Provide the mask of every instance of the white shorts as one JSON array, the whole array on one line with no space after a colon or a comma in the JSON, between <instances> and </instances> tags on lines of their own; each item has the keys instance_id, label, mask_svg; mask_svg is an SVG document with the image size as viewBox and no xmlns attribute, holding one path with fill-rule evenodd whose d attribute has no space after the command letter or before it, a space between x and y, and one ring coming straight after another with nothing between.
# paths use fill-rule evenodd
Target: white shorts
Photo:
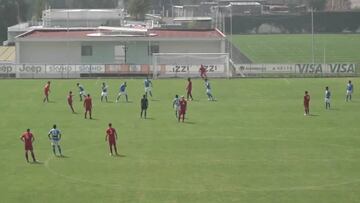
<instances>
[{"instance_id":1,"label":"white shorts","mask_svg":"<svg viewBox=\"0 0 360 203\"><path fill-rule=\"evenodd\" d=\"M101 96L108 96L108 93L107 92L103 92L102 91Z\"/></svg>"},{"instance_id":2,"label":"white shorts","mask_svg":"<svg viewBox=\"0 0 360 203\"><path fill-rule=\"evenodd\" d=\"M54 146L58 146L60 141L61 140L51 140L51 145Z\"/></svg>"},{"instance_id":3,"label":"white shorts","mask_svg":"<svg viewBox=\"0 0 360 203\"><path fill-rule=\"evenodd\" d=\"M119 92L118 94L119 96L123 95L127 95L127 92L125 91L123 92Z\"/></svg>"},{"instance_id":4,"label":"white shorts","mask_svg":"<svg viewBox=\"0 0 360 203\"><path fill-rule=\"evenodd\" d=\"M209 94L211 94L211 90L210 89L206 89L206 93Z\"/></svg>"},{"instance_id":5,"label":"white shorts","mask_svg":"<svg viewBox=\"0 0 360 203\"><path fill-rule=\"evenodd\" d=\"M347 94L346 92L347 95L352 95L352 90L347 90Z\"/></svg>"},{"instance_id":6,"label":"white shorts","mask_svg":"<svg viewBox=\"0 0 360 203\"><path fill-rule=\"evenodd\" d=\"M175 105L174 104L174 109L175 111L179 111L180 107Z\"/></svg>"},{"instance_id":7,"label":"white shorts","mask_svg":"<svg viewBox=\"0 0 360 203\"><path fill-rule=\"evenodd\" d=\"M325 98L325 103L330 103L330 98Z\"/></svg>"},{"instance_id":8,"label":"white shorts","mask_svg":"<svg viewBox=\"0 0 360 203\"><path fill-rule=\"evenodd\" d=\"M146 93L151 91L151 87L145 87L145 91Z\"/></svg>"},{"instance_id":9,"label":"white shorts","mask_svg":"<svg viewBox=\"0 0 360 203\"><path fill-rule=\"evenodd\" d=\"M80 93L78 93L82 96L85 96L86 95L85 91L80 91Z\"/></svg>"}]
</instances>

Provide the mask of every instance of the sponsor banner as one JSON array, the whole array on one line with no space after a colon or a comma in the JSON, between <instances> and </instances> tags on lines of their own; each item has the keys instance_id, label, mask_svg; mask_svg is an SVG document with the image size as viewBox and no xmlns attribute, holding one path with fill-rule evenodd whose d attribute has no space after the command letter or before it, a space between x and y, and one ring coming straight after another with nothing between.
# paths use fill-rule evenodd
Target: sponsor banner
<instances>
[{"instance_id":1,"label":"sponsor banner","mask_svg":"<svg viewBox=\"0 0 360 203\"><path fill-rule=\"evenodd\" d=\"M12 64L0 64L0 74L16 73L16 65Z\"/></svg>"},{"instance_id":2,"label":"sponsor banner","mask_svg":"<svg viewBox=\"0 0 360 203\"><path fill-rule=\"evenodd\" d=\"M297 73L308 74L306 73L317 74L323 74L321 73L330 74L354 74L356 73L356 69L358 69L358 65L356 64L351 64L342 63L338 64L295 64L295 67L297 71Z\"/></svg>"},{"instance_id":3,"label":"sponsor banner","mask_svg":"<svg viewBox=\"0 0 360 203\"><path fill-rule=\"evenodd\" d=\"M195 74L193 73L198 74L199 72L199 65L166 65L165 68L165 74ZM219 73L223 74L225 71L224 65L204 65L205 69L207 70L207 74L218 73Z\"/></svg>"},{"instance_id":4,"label":"sponsor banner","mask_svg":"<svg viewBox=\"0 0 360 203\"><path fill-rule=\"evenodd\" d=\"M21 74L23 73L38 74L42 74L46 72L46 65L27 64L23 64L21 65L17 65L17 73Z\"/></svg>"},{"instance_id":5,"label":"sponsor banner","mask_svg":"<svg viewBox=\"0 0 360 203\"><path fill-rule=\"evenodd\" d=\"M357 64L342 63L338 64L239 64L235 65L235 74L256 74L261 73L265 74L267 73L300 74L353 74L357 73L357 69L360 67Z\"/></svg>"},{"instance_id":6,"label":"sponsor banner","mask_svg":"<svg viewBox=\"0 0 360 203\"><path fill-rule=\"evenodd\" d=\"M74 65L66 65L60 64L62 65L46 65L46 72L49 73L75 73L76 71L76 66Z\"/></svg>"},{"instance_id":7,"label":"sponsor banner","mask_svg":"<svg viewBox=\"0 0 360 203\"><path fill-rule=\"evenodd\" d=\"M105 65L76 65L76 70L81 73L105 73Z\"/></svg>"},{"instance_id":8,"label":"sponsor banner","mask_svg":"<svg viewBox=\"0 0 360 203\"><path fill-rule=\"evenodd\" d=\"M140 72L141 70L141 65L129 65L129 71L132 72Z\"/></svg>"}]
</instances>

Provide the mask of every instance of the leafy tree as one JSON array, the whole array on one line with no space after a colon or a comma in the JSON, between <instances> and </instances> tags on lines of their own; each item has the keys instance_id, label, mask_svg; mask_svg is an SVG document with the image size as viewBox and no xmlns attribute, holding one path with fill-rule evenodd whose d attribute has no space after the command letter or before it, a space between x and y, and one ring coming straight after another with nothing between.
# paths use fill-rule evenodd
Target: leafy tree
<instances>
[{"instance_id":1,"label":"leafy tree","mask_svg":"<svg viewBox=\"0 0 360 203\"><path fill-rule=\"evenodd\" d=\"M128 10L131 16L135 18L137 20L141 20L145 18L145 15L148 11L150 7L150 2L147 0L130 0L130 1L128 4Z\"/></svg>"},{"instance_id":2,"label":"leafy tree","mask_svg":"<svg viewBox=\"0 0 360 203\"><path fill-rule=\"evenodd\" d=\"M317 11L324 10L325 6L326 6L327 0L308 0L308 5L309 7L314 9L315 10L319 10Z\"/></svg>"}]
</instances>

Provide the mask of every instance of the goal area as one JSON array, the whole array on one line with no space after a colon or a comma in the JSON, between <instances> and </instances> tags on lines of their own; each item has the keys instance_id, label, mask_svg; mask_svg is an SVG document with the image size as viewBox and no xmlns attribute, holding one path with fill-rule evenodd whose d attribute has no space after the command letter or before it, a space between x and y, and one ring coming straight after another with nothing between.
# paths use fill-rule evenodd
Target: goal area
<instances>
[{"instance_id":1,"label":"goal area","mask_svg":"<svg viewBox=\"0 0 360 203\"><path fill-rule=\"evenodd\" d=\"M152 58L153 68L153 74L154 78L178 77L182 78L191 77L200 77L199 70L200 66L203 65L207 72L207 77L231 77L229 65L229 53L154 53Z\"/></svg>"}]
</instances>

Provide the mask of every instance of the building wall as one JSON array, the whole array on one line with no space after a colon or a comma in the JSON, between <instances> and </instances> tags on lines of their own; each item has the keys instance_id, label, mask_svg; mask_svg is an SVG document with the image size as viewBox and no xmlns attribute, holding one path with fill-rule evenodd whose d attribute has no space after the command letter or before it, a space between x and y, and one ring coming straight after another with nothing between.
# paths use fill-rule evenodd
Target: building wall
<instances>
[{"instance_id":1,"label":"building wall","mask_svg":"<svg viewBox=\"0 0 360 203\"><path fill-rule=\"evenodd\" d=\"M152 55L149 51L149 45L159 46L158 52L163 53L225 53L224 41L181 41L171 42L167 41L153 42L92 42L72 42L68 43L60 42L25 42L17 42L17 57L18 63L63 64L115 64L115 46L120 45L125 45L126 49L126 64L133 64L137 65L142 64L152 64ZM92 56L82 56L81 49L82 46L92 46Z\"/></svg>"},{"instance_id":2,"label":"building wall","mask_svg":"<svg viewBox=\"0 0 360 203\"><path fill-rule=\"evenodd\" d=\"M114 48L116 44L113 42L83 42L82 41L81 46L92 46L92 56L81 56L81 63L84 64L113 64L115 61L115 55L114 57L115 48ZM81 48L79 51L81 55Z\"/></svg>"},{"instance_id":3,"label":"building wall","mask_svg":"<svg viewBox=\"0 0 360 203\"><path fill-rule=\"evenodd\" d=\"M73 64L78 64L81 60L81 47L79 42L63 43L65 42L17 42L17 56L16 58L18 63L30 63L37 64L35 63L48 64L66 64L68 63Z\"/></svg>"},{"instance_id":4,"label":"building wall","mask_svg":"<svg viewBox=\"0 0 360 203\"><path fill-rule=\"evenodd\" d=\"M129 64L149 64L151 59L149 55L148 46L149 46L149 42L128 42L126 45L126 63Z\"/></svg>"}]
</instances>

